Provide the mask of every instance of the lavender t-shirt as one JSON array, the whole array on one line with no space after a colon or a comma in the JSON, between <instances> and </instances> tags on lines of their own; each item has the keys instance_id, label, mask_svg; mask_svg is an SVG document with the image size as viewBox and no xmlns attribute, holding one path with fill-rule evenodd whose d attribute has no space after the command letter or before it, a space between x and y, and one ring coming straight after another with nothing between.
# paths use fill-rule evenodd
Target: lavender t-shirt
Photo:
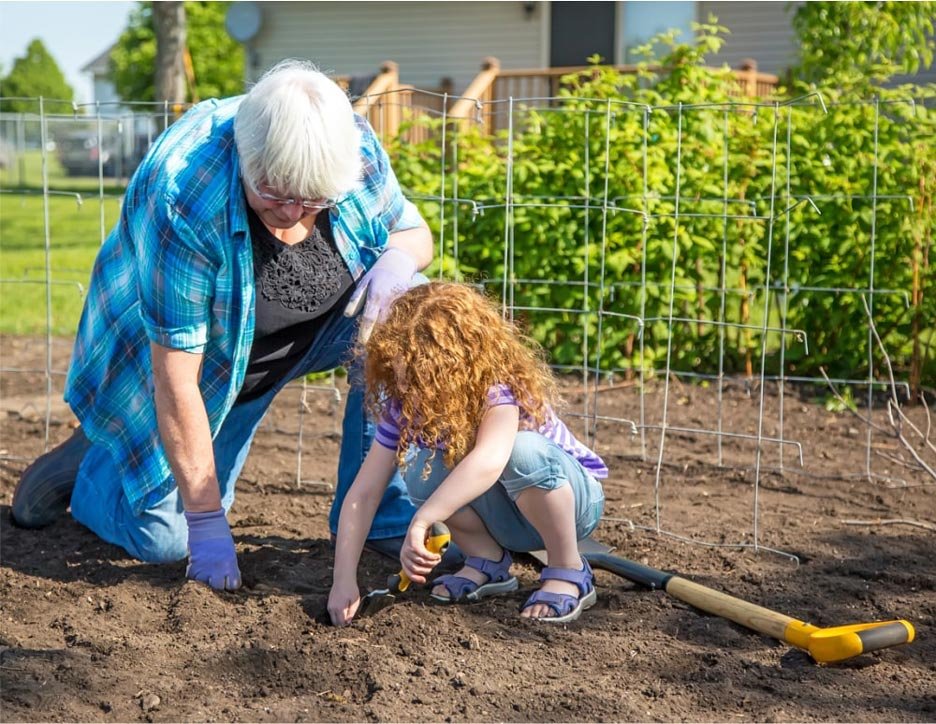
<instances>
[{"instance_id":1,"label":"lavender t-shirt","mask_svg":"<svg viewBox=\"0 0 936 724\"><path fill-rule=\"evenodd\" d=\"M608 469L605 463L596 453L576 439L570 430L550 408L548 420L538 428L538 432L574 458L593 476L600 479L608 478ZM387 448L396 451L399 442L402 414L400 402L393 399L387 406L378 424L375 436L375 441ZM490 407L502 405L519 405L510 387L504 384L498 384L490 388L487 395L487 402ZM527 415L521 410L521 419L528 419ZM420 447L429 447L424 443L420 442ZM441 448L445 446L440 444L436 446Z\"/></svg>"}]
</instances>

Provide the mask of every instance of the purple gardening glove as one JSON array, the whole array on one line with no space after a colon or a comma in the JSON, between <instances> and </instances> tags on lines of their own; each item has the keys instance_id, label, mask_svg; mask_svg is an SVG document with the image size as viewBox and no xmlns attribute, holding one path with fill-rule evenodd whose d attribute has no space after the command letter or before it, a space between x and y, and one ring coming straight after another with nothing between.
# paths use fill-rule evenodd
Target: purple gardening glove
<instances>
[{"instance_id":1,"label":"purple gardening glove","mask_svg":"<svg viewBox=\"0 0 936 724\"><path fill-rule=\"evenodd\" d=\"M186 572L187 578L206 583L213 589L222 590L235 590L241 586L241 577L237 561L233 539L223 509L217 511L200 513L184 512L188 528L189 563Z\"/></svg>"},{"instance_id":2,"label":"purple gardening glove","mask_svg":"<svg viewBox=\"0 0 936 724\"><path fill-rule=\"evenodd\" d=\"M364 301L366 292L366 303L360 322L359 338L361 342L366 342L375 324L384 319L391 303L394 299L409 288L411 280L417 269L417 263L409 254L399 249L391 247L382 252L375 264L361 279L346 308L344 314L349 317L356 315Z\"/></svg>"}]
</instances>

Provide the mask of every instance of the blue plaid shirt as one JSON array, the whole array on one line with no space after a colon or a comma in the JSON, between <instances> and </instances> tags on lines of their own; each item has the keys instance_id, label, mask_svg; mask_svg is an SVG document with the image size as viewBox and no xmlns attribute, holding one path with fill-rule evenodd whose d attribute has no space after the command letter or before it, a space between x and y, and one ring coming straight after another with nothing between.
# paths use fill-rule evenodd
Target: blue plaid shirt
<instances>
[{"instance_id":1,"label":"blue plaid shirt","mask_svg":"<svg viewBox=\"0 0 936 724\"><path fill-rule=\"evenodd\" d=\"M243 383L254 333L254 281L251 243L232 124L241 98L199 103L159 137L127 187L120 219L98 253L80 322L64 395L92 442L106 447L120 470L125 493L136 514L162 499L176 486L157 429L150 342L204 355L200 386L213 436L217 434ZM364 177L359 187L340 202L330 215L336 244L355 280L371 267L392 232L421 226L422 220L416 208L404 198L386 155L369 125L360 117Z\"/></svg>"}]
</instances>

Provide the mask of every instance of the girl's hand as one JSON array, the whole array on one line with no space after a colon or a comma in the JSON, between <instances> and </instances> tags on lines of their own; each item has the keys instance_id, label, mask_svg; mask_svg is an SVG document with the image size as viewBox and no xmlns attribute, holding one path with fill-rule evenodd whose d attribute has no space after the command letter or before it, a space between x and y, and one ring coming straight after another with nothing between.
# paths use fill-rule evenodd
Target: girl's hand
<instances>
[{"instance_id":1,"label":"girl's hand","mask_svg":"<svg viewBox=\"0 0 936 724\"><path fill-rule=\"evenodd\" d=\"M336 583L332 586L328 600L327 607L333 626L345 626L349 624L355 615L360 605L360 593L356 583Z\"/></svg>"},{"instance_id":2,"label":"girl's hand","mask_svg":"<svg viewBox=\"0 0 936 724\"><path fill-rule=\"evenodd\" d=\"M414 519L411 524L401 548L400 558L403 569L412 581L418 583L426 583L426 577L441 560L441 556L430 552L425 545L426 535L429 527L429 523Z\"/></svg>"}]
</instances>

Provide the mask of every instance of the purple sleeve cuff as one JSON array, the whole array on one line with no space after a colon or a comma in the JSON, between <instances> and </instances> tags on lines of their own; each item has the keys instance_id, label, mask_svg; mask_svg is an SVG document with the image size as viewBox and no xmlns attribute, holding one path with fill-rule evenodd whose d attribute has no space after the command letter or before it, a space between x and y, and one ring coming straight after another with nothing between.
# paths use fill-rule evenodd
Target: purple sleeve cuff
<instances>
[{"instance_id":1,"label":"purple sleeve cuff","mask_svg":"<svg viewBox=\"0 0 936 724\"><path fill-rule=\"evenodd\" d=\"M400 437L399 427L394 422L391 416L385 413L378 423L375 434L374 440L384 447L394 451L397 449Z\"/></svg>"},{"instance_id":2,"label":"purple sleeve cuff","mask_svg":"<svg viewBox=\"0 0 936 724\"><path fill-rule=\"evenodd\" d=\"M517 401L510 387L505 384L496 384L489 389L487 395L487 402L489 407L504 405L518 405Z\"/></svg>"}]
</instances>

